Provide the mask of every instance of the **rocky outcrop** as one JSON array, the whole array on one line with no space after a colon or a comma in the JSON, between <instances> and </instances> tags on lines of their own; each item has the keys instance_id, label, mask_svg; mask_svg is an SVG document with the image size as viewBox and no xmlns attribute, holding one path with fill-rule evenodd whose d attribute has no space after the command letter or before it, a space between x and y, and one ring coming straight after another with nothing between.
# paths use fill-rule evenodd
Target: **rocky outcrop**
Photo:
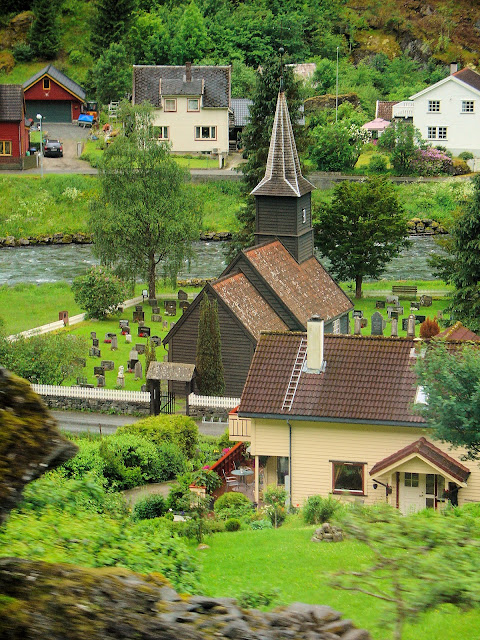
<instances>
[{"instance_id":1,"label":"rocky outcrop","mask_svg":"<svg viewBox=\"0 0 480 640\"><path fill-rule=\"evenodd\" d=\"M327 94L322 96L316 96L306 99L304 105L305 113L310 113L327 109L334 109L336 104L336 96L334 95ZM351 93L347 94L338 95L338 104L340 105L345 102L349 102L355 107L359 107L360 103L359 96L355 93Z\"/></svg>"},{"instance_id":2,"label":"rocky outcrop","mask_svg":"<svg viewBox=\"0 0 480 640\"><path fill-rule=\"evenodd\" d=\"M435 221L430 218L422 218L416 217L409 220L407 224L409 234L416 235L432 235L447 234L448 232L442 225Z\"/></svg>"},{"instance_id":3,"label":"rocky outcrop","mask_svg":"<svg viewBox=\"0 0 480 640\"><path fill-rule=\"evenodd\" d=\"M17 238L13 236L0 237L0 247L31 246L39 245L64 244L90 244L93 242L93 238L92 234L80 232L76 233L60 233L62 232L49 235L32 236Z\"/></svg>"},{"instance_id":4,"label":"rocky outcrop","mask_svg":"<svg viewBox=\"0 0 480 640\"><path fill-rule=\"evenodd\" d=\"M343 533L341 529L325 521L322 526L316 529L311 539L314 542L339 542L343 541Z\"/></svg>"}]
</instances>

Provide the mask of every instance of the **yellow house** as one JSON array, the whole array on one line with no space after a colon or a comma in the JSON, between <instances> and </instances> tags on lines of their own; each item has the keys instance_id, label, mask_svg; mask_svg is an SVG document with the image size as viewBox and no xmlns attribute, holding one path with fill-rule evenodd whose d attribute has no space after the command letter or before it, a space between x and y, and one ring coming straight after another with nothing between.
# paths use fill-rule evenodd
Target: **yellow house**
<instances>
[{"instance_id":1,"label":"yellow house","mask_svg":"<svg viewBox=\"0 0 480 640\"><path fill-rule=\"evenodd\" d=\"M441 509L449 498L453 504L480 500L480 472L476 463L462 463L463 451L435 441L430 435L425 421L414 409L414 403L424 401L417 385L414 365L420 354L418 341L412 338L323 334L323 320L314 317L307 325L307 333L267 332L262 334L255 353L239 406L229 417L229 431L231 440L249 441L251 455L255 457L255 502L259 501L261 487L271 484L284 485L292 505L300 507L309 496L332 494L340 500L354 500L369 504L385 500L405 513L426 508Z\"/></svg>"},{"instance_id":2,"label":"yellow house","mask_svg":"<svg viewBox=\"0 0 480 640\"><path fill-rule=\"evenodd\" d=\"M132 102L137 105L148 100L154 107L154 117L153 122L159 140L170 143L172 152L183 153L210 153L226 155L229 150L229 117L231 110L231 66L193 66L188 62L185 66L160 66L134 65Z\"/></svg>"}]
</instances>

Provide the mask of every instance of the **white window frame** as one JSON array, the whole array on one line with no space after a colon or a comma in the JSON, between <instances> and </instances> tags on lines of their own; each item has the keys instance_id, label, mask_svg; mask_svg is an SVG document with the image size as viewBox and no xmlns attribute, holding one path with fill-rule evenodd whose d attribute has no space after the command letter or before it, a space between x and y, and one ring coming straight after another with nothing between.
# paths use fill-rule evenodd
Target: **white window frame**
<instances>
[{"instance_id":1,"label":"white window frame","mask_svg":"<svg viewBox=\"0 0 480 640\"><path fill-rule=\"evenodd\" d=\"M176 112L177 110L177 99L175 98L164 98L164 111L167 112ZM174 105L170 104L169 103L174 103L172 104ZM174 106L173 107L173 108L170 107Z\"/></svg>"},{"instance_id":2,"label":"white window frame","mask_svg":"<svg viewBox=\"0 0 480 640\"><path fill-rule=\"evenodd\" d=\"M462 100L462 104L461 113L474 113L475 111L475 101L473 100Z\"/></svg>"},{"instance_id":3,"label":"white window frame","mask_svg":"<svg viewBox=\"0 0 480 640\"><path fill-rule=\"evenodd\" d=\"M199 98L188 98L187 101L187 112L199 112L200 110L200 102ZM196 107L192 109L190 103L196 102Z\"/></svg>"},{"instance_id":4,"label":"white window frame","mask_svg":"<svg viewBox=\"0 0 480 640\"><path fill-rule=\"evenodd\" d=\"M427 138L428 140L437 139L437 127L435 126L430 126L428 127L427 128Z\"/></svg>"},{"instance_id":5,"label":"white window frame","mask_svg":"<svg viewBox=\"0 0 480 640\"><path fill-rule=\"evenodd\" d=\"M333 321L333 326L332 330L333 334L340 334L341 330L341 323L340 318L337 318L337 319Z\"/></svg>"},{"instance_id":6,"label":"white window frame","mask_svg":"<svg viewBox=\"0 0 480 640\"><path fill-rule=\"evenodd\" d=\"M447 140L447 126L428 126L427 129L427 140Z\"/></svg>"},{"instance_id":7,"label":"white window frame","mask_svg":"<svg viewBox=\"0 0 480 640\"><path fill-rule=\"evenodd\" d=\"M306 208L302 208L302 223L305 224L307 220L307 215Z\"/></svg>"},{"instance_id":8,"label":"white window frame","mask_svg":"<svg viewBox=\"0 0 480 640\"><path fill-rule=\"evenodd\" d=\"M437 132L438 138L436 139L442 140L446 140L447 138L447 127L445 126L438 126L438 130Z\"/></svg>"},{"instance_id":9,"label":"white window frame","mask_svg":"<svg viewBox=\"0 0 480 640\"><path fill-rule=\"evenodd\" d=\"M440 100L429 100L428 103L428 112L431 113L439 113L440 111Z\"/></svg>"},{"instance_id":10,"label":"white window frame","mask_svg":"<svg viewBox=\"0 0 480 640\"><path fill-rule=\"evenodd\" d=\"M217 140L217 127L214 125L201 125L199 126L195 126L194 131L194 137L196 141L213 140ZM209 135L205 137L203 130L209 129Z\"/></svg>"},{"instance_id":11,"label":"white window frame","mask_svg":"<svg viewBox=\"0 0 480 640\"><path fill-rule=\"evenodd\" d=\"M160 134L159 134L157 139L160 140L169 140L169 126L159 125L157 125L158 129L160 130Z\"/></svg>"}]
</instances>

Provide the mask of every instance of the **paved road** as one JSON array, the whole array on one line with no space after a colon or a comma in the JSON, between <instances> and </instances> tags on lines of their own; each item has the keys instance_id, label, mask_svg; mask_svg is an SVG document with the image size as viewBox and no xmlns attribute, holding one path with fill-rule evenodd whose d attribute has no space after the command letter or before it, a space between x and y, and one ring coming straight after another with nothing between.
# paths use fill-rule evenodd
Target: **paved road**
<instances>
[{"instance_id":1,"label":"paved road","mask_svg":"<svg viewBox=\"0 0 480 640\"><path fill-rule=\"evenodd\" d=\"M119 415L102 414L86 412L64 411L52 411L51 413L57 421L60 429L74 433L88 432L93 433L111 434L115 433L118 427L128 424L134 423L140 419L140 417ZM224 432L227 425L220 423L212 423L202 424L199 420L198 424L200 433L206 435L221 436Z\"/></svg>"}]
</instances>

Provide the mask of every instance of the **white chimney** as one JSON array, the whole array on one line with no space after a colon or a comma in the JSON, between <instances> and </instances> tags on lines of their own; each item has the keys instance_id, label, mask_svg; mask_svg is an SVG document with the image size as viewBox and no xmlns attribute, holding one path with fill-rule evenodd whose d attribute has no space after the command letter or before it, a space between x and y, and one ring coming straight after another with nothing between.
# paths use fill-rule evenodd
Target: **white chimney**
<instances>
[{"instance_id":1,"label":"white chimney","mask_svg":"<svg viewBox=\"0 0 480 640\"><path fill-rule=\"evenodd\" d=\"M325 369L324 356L324 321L318 316L313 316L307 323L307 371L319 373Z\"/></svg>"},{"instance_id":2,"label":"white chimney","mask_svg":"<svg viewBox=\"0 0 480 640\"><path fill-rule=\"evenodd\" d=\"M458 71L458 66L457 62L451 62L450 65L450 76Z\"/></svg>"}]
</instances>

